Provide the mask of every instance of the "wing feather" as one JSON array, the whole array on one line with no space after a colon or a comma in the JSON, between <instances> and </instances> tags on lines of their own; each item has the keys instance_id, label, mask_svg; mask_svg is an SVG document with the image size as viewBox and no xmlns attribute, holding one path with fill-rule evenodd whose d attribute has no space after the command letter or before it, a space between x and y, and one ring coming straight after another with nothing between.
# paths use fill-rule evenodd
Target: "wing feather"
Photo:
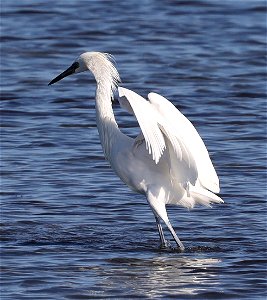
<instances>
[{"instance_id":1,"label":"wing feather","mask_svg":"<svg viewBox=\"0 0 267 300\"><path fill-rule=\"evenodd\" d=\"M120 87L118 88L119 94L119 101L122 107L126 108L129 112L133 112L136 117L139 124L142 132L144 136L146 144L146 147L151 155L153 159L157 164L163 152L166 147L163 135L157 124L157 113L149 102L142 97L135 93L125 88Z\"/></svg>"},{"instance_id":2,"label":"wing feather","mask_svg":"<svg viewBox=\"0 0 267 300\"><path fill-rule=\"evenodd\" d=\"M195 161L198 173L198 177L200 184L211 191L215 193L219 193L219 180L215 170L209 156L209 154L205 145L194 126L192 124L174 105L165 98L155 93L149 93L148 98L158 112L162 115L163 119L168 120L169 123L172 124L172 131L176 133L177 137L182 143L188 151L191 158L190 161Z\"/></svg>"},{"instance_id":3,"label":"wing feather","mask_svg":"<svg viewBox=\"0 0 267 300\"><path fill-rule=\"evenodd\" d=\"M154 104L146 100L134 92L119 86L119 101L121 106L131 113L135 115L139 124L145 140L147 149L152 155L154 162L158 163L161 156L162 156L164 149L168 148L168 152L170 157L170 173L174 182L179 182L185 185L189 182L194 185L197 179L197 168L193 157L182 140L173 129L172 123L161 114L155 108Z\"/></svg>"}]
</instances>

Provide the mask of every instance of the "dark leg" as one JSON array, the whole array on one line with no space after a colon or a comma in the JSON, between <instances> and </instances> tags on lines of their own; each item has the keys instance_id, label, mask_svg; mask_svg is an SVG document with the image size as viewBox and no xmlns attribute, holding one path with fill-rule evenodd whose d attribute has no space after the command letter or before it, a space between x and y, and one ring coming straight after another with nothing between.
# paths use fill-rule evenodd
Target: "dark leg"
<instances>
[{"instance_id":1,"label":"dark leg","mask_svg":"<svg viewBox=\"0 0 267 300\"><path fill-rule=\"evenodd\" d=\"M161 247L164 248L168 248L168 243L165 238L164 235L161 223L160 224L160 220L159 217L155 216L157 227L159 234L161 243Z\"/></svg>"},{"instance_id":2,"label":"dark leg","mask_svg":"<svg viewBox=\"0 0 267 300\"><path fill-rule=\"evenodd\" d=\"M166 224L174 239L177 245L180 249L182 251L186 250L185 249L185 248L180 240L176 234L170 222L168 222L170 221L166 222Z\"/></svg>"}]
</instances>

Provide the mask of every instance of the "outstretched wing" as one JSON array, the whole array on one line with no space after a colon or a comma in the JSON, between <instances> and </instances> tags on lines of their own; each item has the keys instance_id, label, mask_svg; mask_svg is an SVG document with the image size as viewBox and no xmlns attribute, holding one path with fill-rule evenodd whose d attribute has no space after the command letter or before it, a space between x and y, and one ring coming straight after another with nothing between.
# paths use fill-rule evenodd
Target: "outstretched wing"
<instances>
[{"instance_id":1,"label":"outstretched wing","mask_svg":"<svg viewBox=\"0 0 267 300\"><path fill-rule=\"evenodd\" d=\"M153 108L151 104L143 98L137 94L125 88L120 87L118 88L119 94L119 100L121 107L125 108L129 112L134 114L139 124L144 137L146 142L146 147L157 164L165 148L165 143L163 135L157 124L157 112Z\"/></svg>"},{"instance_id":2,"label":"outstretched wing","mask_svg":"<svg viewBox=\"0 0 267 300\"><path fill-rule=\"evenodd\" d=\"M152 155L153 160L157 163L162 155L165 148L168 148L168 150L171 161L176 166L171 166L171 175L173 179L177 179L181 182L187 183L188 181L194 185L197 178L197 168L193 157L187 148L179 134L179 131L175 131L170 120L160 113L160 111L155 107L154 103L148 101L136 93L125 88L120 87L118 88L119 94L119 101L121 106L129 112L134 114L139 124L146 143L146 146L148 150Z\"/></svg>"},{"instance_id":3,"label":"outstretched wing","mask_svg":"<svg viewBox=\"0 0 267 300\"><path fill-rule=\"evenodd\" d=\"M203 187L204 187L215 193L219 193L219 180L215 170L209 156L209 154L205 145L194 126L192 124L174 105L165 98L155 93L149 93L148 98L150 102L153 106L159 113L162 117L172 124L173 131L178 133L180 138L188 151L190 152L195 161L198 173L198 179Z\"/></svg>"}]
</instances>

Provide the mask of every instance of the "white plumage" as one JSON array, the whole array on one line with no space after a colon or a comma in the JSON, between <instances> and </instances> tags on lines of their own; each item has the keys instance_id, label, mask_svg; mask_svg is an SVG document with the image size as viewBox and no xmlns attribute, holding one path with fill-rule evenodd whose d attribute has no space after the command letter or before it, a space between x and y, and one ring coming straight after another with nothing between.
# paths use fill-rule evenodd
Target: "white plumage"
<instances>
[{"instance_id":1,"label":"white plumage","mask_svg":"<svg viewBox=\"0 0 267 300\"><path fill-rule=\"evenodd\" d=\"M86 52L79 56L69 68L54 79L48 84L52 84L69 75L89 70L93 73L97 83L96 96L96 120L101 142L105 156L118 176L133 190L145 195L155 216L162 246L167 246L160 221L163 220L172 234L178 246L183 250L184 246L178 238L169 221L166 210L166 204L180 205L189 208L193 208L195 204L202 204L208 206L212 203L223 203L223 199L213 193L219 193L219 180L203 141L190 121L170 102L165 98L155 93L148 93L148 101L134 92L122 87L118 87L120 105L135 116L142 132L134 139L129 137L121 132L116 122L112 107L111 99L120 79L118 72L110 59L110 55L98 52Z\"/></svg>"}]
</instances>

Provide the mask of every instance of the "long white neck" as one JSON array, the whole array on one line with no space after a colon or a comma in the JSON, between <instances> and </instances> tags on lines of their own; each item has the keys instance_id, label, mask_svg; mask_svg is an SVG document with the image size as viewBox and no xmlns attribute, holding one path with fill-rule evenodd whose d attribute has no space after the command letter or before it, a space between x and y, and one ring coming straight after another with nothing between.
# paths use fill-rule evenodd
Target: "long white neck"
<instances>
[{"instance_id":1,"label":"long white neck","mask_svg":"<svg viewBox=\"0 0 267 300\"><path fill-rule=\"evenodd\" d=\"M96 92L96 118L97 126L103 150L106 158L111 162L112 158L111 157L112 146L113 147L117 140L118 136L122 134L117 125L113 111L112 107L111 96L112 94L111 87L108 81L106 84L105 82L98 82Z\"/></svg>"},{"instance_id":2,"label":"long white neck","mask_svg":"<svg viewBox=\"0 0 267 300\"><path fill-rule=\"evenodd\" d=\"M115 67L111 61L111 56L107 54L98 52L88 52L81 55L79 63L80 65L80 71L90 70L93 74L95 78L97 83L96 96L96 117L98 132L99 130L100 139L105 156L110 162L112 165L112 149L116 142L118 143L119 138L122 138L122 134L117 125L113 111L112 106L111 98L113 98L113 91L120 79L119 75Z\"/></svg>"}]
</instances>

